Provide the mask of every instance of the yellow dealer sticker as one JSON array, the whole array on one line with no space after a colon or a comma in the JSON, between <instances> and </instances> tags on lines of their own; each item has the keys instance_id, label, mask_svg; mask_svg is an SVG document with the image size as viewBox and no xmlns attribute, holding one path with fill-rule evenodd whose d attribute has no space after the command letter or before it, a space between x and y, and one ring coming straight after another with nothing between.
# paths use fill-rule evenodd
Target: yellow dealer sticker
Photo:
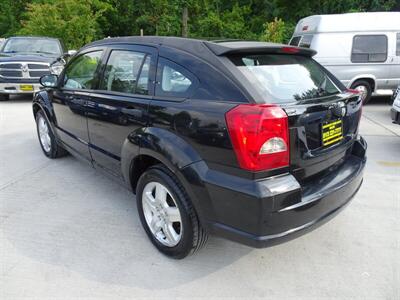
<instances>
[{"instance_id":1,"label":"yellow dealer sticker","mask_svg":"<svg viewBox=\"0 0 400 300\"><path fill-rule=\"evenodd\" d=\"M339 120L341 119L330 122L324 123L322 126L322 142L323 146L327 146L335 143L338 142L343 139L343 131L342 120Z\"/></svg>"}]
</instances>

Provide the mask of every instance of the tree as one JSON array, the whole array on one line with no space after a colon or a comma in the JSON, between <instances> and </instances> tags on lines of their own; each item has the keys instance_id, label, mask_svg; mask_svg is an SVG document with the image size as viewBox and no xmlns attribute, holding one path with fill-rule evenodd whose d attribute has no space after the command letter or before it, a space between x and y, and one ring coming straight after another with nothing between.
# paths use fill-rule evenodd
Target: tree
<instances>
[{"instance_id":1,"label":"tree","mask_svg":"<svg viewBox=\"0 0 400 300\"><path fill-rule=\"evenodd\" d=\"M267 22L265 25L265 29L264 33L261 37L261 40L271 42L279 43L283 43L285 39L285 35L286 31L285 22L275 17L273 21L271 22Z\"/></svg>"},{"instance_id":2,"label":"tree","mask_svg":"<svg viewBox=\"0 0 400 300\"><path fill-rule=\"evenodd\" d=\"M23 13L27 4L33 1L25 0L0 0L0 36L10 36L14 34L19 30L21 26L20 21Z\"/></svg>"},{"instance_id":3,"label":"tree","mask_svg":"<svg viewBox=\"0 0 400 300\"><path fill-rule=\"evenodd\" d=\"M96 0L88 0L84 1L76 0L58 0L58 1L46 3L36 3L28 4L25 18L22 22L23 27L18 33L22 35L38 35L56 37L62 39L68 48L79 48L85 44L99 38L103 37L103 33L99 23L104 13L113 9L110 5L102 1Z\"/></svg>"},{"instance_id":4,"label":"tree","mask_svg":"<svg viewBox=\"0 0 400 300\"><path fill-rule=\"evenodd\" d=\"M62 38L69 47L77 48L90 41L108 36L140 35L140 29L144 30L144 35L166 35L181 36L182 34L197 38L213 38L256 39L287 42L293 32L294 26L301 18L316 14L341 13L357 11L377 11L394 9L397 0L312 0L304 1L280 0L128 0L0 0L0 36L9 36L17 34L41 35L52 36ZM187 20L187 27L183 28L184 21Z\"/></svg>"}]
</instances>

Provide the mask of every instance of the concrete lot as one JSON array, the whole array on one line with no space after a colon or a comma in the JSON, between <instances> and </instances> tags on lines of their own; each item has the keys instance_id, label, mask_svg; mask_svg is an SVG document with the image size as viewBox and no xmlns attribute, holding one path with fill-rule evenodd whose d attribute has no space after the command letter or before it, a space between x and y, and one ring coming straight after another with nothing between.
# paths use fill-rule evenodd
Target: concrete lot
<instances>
[{"instance_id":1,"label":"concrete lot","mask_svg":"<svg viewBox=\"0 0 400 300\"><path fill-rule=\"evenodd\" d=\"M369 143L368 162L363 186L351 204L337 217L316 231L290 242L271 248L256 250L218 238L211 238L206 248L196 255L181 261L171 260L158 253L148 240L138 220L134 196L118 184L72 157L49 161L42 153L37 140L30 100L15 97L12 101L0 103L0 299L68 299L75 298L140 299L211 298L326 299L348 298L367 299L400 299L400 126L391 124L387 99L378 98L364 108L361 131Z\"/></svg>"}]
</instances>

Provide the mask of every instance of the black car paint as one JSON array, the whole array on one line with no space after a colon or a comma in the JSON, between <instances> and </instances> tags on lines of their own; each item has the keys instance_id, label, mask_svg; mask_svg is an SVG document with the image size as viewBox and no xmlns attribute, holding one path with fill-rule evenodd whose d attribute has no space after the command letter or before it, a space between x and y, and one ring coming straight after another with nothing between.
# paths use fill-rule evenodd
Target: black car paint
<instances>
[{"instance_id":1,"label":"black car paint","mask_svg":"<svg viewBox=\"0 0 400 300\"><path fill-rule=\"evenodd\" d=\"M366 160L365 156L366 142L357 134L361 103L357 97L346 92L320 104L310 103L287 104L283 106L289 116L291 149L291 167L255 173L240 169L227 132L224 114L240 103L257 102L253 91L244 88L248 83L233 76L228 76L229 63L224 56L218 63L212 63L215 58L206 61L204 57L213 55L209 51L202 57L165 45L143 42L131 43L114 41L98 42L81 50L81 52L103 49L105 54L98 70L99 77L111 49L119 48L138 49L149 52L153 56L150 79L149 96L124 95L96 90L66 91L57 89L39 92L35 97L33 107L45 111L59 142L71 152L84 158L95 166L124 179L128 187L134 190L138 175L137 169L143 159L151 158L161 162L174 172L191 198L202 223L211 232L256 247L268 246L298 235L320 224L342 208L355 194L362 182L362 173ZM199 86L190 98L162 98L154 95L156 80L156 67L159 56L168 59L191 71L199 80ZM333 112L339 100L345 103L347 116L344 120L345 140L328 148L311 146L319 130L312 124L336 118Z\"/></svg>"}]
</instances>

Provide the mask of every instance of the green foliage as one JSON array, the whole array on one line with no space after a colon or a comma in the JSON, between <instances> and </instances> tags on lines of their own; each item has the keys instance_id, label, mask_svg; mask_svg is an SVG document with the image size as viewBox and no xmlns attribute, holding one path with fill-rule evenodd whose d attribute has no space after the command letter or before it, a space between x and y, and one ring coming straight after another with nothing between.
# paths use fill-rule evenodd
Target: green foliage
<instances>
[{"instance_id":1,"label":"green foliage","mask_svg":"<svg viewBox=\"0 0 400 300\"><path fill-rule=\"evenodd\" d=\"M91 41L102 37L102 31L99 24L102 20L103 13L108 10L112 10L112 7L107 3L97 0L88 0L84 1L70 0L58 0L58 1L46 3L33 3L27 5L26 19L22 21L22 27L17 34L24 35L32 35L49 36L61 38L68 48L78 48Z\"/></svg>"},{"instance_id":2,"label":"green foliage","mask_svg":"<svg viewBox=\"0 0 400 300\"><path fill-rule=\"evenodd\" d=\"M265 31L263 35L261 36L261 40L271 42L279 43L283 43L285 39L285 33L286 31L285 22L281 20L283 19L279 19L275 16L274 20L265 24Z\"/></svg>"},{"instance_id":3,"label":"green foliage","mask_svg":"<svg viewBox=\"0 0 400 300\"><path fill-rule=\"evenodd\" d=\"M389 10L395 7L396 0L313 0L303 1L281 0L132 0L0 0L0 36L9 36L17 34L51 36L61 38L69 48L77 48L93 40L109 36L139 35L142 28L145 35L167 35L180 36L182 32L182 8L187 7L189 12L188 31L190 37L244 39L256 39L278 42L287 42L293 32L294 27L300 18L315 14L338 13L361 11L378 11Z\"/></svg>"},{"instance_id":4,"label":"green foliage","mask_svg":"<svg viewBox=\"0 0 400 300\"><path fill-rule=\"evenodd\" d=\"M20 20L25 9L26 5L33 1L25 0L0 0L0 36L8 37L15 34L19 30L20 26Z\"/></svg>"}]
</instances>

